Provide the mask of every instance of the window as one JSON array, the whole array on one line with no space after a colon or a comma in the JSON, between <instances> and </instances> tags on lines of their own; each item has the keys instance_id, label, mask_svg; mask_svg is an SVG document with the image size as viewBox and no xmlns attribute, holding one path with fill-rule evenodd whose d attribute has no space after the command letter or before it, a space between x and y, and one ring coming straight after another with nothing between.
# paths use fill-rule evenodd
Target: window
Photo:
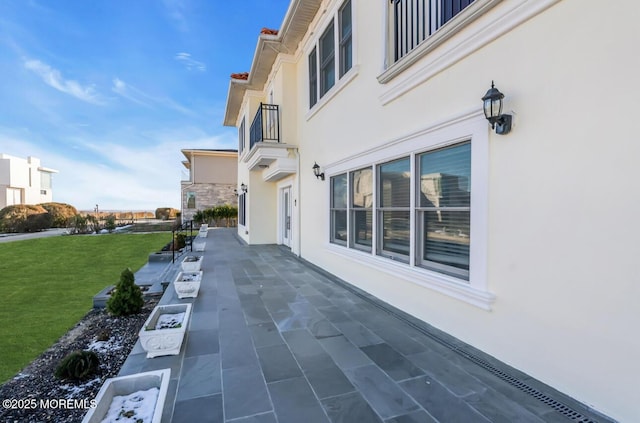
<instances>
[{"instance_id":1,"label":"window","mask_svg":"<svg viewBox=\"0 0 640 423\"><path fill-rule=\"evenodd\" d=\"M44 172L40 172L40 187L45 190L47 189L51 189L52 187L52 176L50 173Z\"/></svg>"},{"instance_id":2,"label":"window","mask_svg":"<svg viewBox=\"0 0 640 423\"><path fill-rule=\"evenodd\" d=\"M246 226L246 193L241 193L238 197L238 224L244 226Z\"/></svg>"},{"instance_id":3,"label":"window","mask_svg":"<svg viewBox=\"0 0 640 423\"><path fill-rule=\"evenodd\" d=\"M239 147L238 150L239 154L242 154L244 148L245 142L245 118L243 117L242 121L238 130Z\"/></svg>"},{"instance_id":4,"label":"window","mask_svg":"<svg viewBox=\"0 0 640 423\"><path fill-rule=\"evenodd\" d=\"M330 239L332 243L346 245L347 239L347 173L330 178L331 180L331 235Z\"/></svg>"},{"instance_id":5,"label":"window","mask_svg":"<svg viewBox=\"0 0 640 423\"><path fill-rule=\"evenodd\" d=\"M340 10L339 15L340 46L340 77L344 76L345 73L351 69L352 65L352 22L351 1L349 0L343 6Z\"/></svg>"},{"instance_id":6,"label":"window","mask_svg":"<svg viewBox=\"0 0 640 423\"><path fill-rule=\"evenodd\" d=\"M471 141L466 140L445 146L434 146L431 150L412 152L401 158L349 171L331 177L331 227L330 242L355 250L363 251L379 257L405 263L410 267L422 268L465 281L470 281L471 260L471 158L472 154Z\"/></svg>"},{"instance_id":7,"label":"window","mask_svg":"<svg viewBox=\"0 0 640 423\"><path fill-rule=\"evenodd\" d=\"M186 196L187 209L195 209L196 207L196 196L195 192L188 192L187 191Z\"/></svg>"},{"instance_id":8,"label":"window","mask_svg":"<svg viewBox=\"0 0 640 423\"><path fill-rule=\"evenodd\" d=\"M467 142L450 147L425 153L417 156L417 192L419 197L416 202L416 219L418 224L417 237L418 253L416 259L418 265L468 280L469 276L470 239L471 145Z\"/></svg>"},{"instance_id":9,"label":"window","mask_svg":"<svg viewBox=\"0 0 640 423\"><path fill-rule=\"evenodd\" d=\"M379 249L378 254L402 261L409 262L410 238L410 159L408 157L386 163L378 166L378 205Z\"/></svg>"},{"instance_id":10,"label":"window","mask_svg":"<svg viewBox=\"0 0 640 423\"><path fill-rule=\"evenodd\" d=\"M353 67L352 17L351 0L347 0L340 8L325 29L308 56L309 76L309 104L311 108L336 84L336 80L341 78Z\"/></svg>"},{"instance_id":11,"label":"window","mask_svg":"<svg viewBox=\"0 0 640 423\"><path fill-rule=\"evenodd\" d=\"M317 74L317 57L316 48L314 48L309 56L309 97L310 107L313 107L316 103L318 99Z\"/></svg>"},{"instance_id":12,"label":"window","mask_svg":"<svg viewBox=\"0 0 640 423\"><path fill-rule=\"evenodd\" d=\"M392 0L393 38L393 45L394 61L401 59L465 8L475 0Z\"/></svg>"},{"instance_id":13,"label":"window","mask_svg":"<svg viewBox=\"0 0 640 423\"><path fill-rule=\"evenodd\" d=\"M371 251L372 246L373 218L373 172L371 167L351 172L350 188L351 226L351 231L350 246L367 251Z\"/></svg>"},{"instance_id":14,"label":"window","mask_svg":"<svg viewBox=\"0 0 640 423\"><path fill-rule=\"evenodd\" d=\"M335 52L334 29L333 21L330 26L326 29L319 42L320 50L320 98L335 84Z\"/></svg>"}]
</instances>

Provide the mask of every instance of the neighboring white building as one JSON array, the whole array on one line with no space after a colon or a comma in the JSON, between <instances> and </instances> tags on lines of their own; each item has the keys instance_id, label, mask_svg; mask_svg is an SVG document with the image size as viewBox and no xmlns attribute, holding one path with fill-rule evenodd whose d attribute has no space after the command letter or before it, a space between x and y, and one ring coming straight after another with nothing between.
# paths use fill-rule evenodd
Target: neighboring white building
<instances>
[{"instance_id":1,"label":"neighboring white building","mask_svg":"<svg viewBox=\"0 0 640 423\"><path fill-rule=\"evenodd\" d=\"M40 159L33 157L29 157L24 159L0 153L0 209L10 205L25 204L39 204L53 201L52 186L53 174L59 171L52 169L41 166Z\"/></svg>"},{"instance_id":2,"label":"neighboring white building","mask_svg":"<svg viewBox=\"0 0 640 423\"><path fill-rule=\"evenodd\" d=\"M640 89L637 21L640 3L630 0L607 2L586 0L292 0L280 30L260 34L250 72L231 79L224 123L239 128L238 180L249 188L241 195L238 233L248 244L275 243L289 246L294 253L366 291L612 417L624 421L640 421L638 387L640 347L640 272L636 266L640 252L640 196L636 182L640 150L635 127ZM483 114L483 97L493 82L504 95L504 113L514 116L511 133L497 135ZM315 177L312 168L316 162L325 180Z\"/></svg>"},{"instance_id":3,"label":"neighboring white building","mask_svg":"<svg viewBox=\"0 0 640 423\"><path fill-rule=\"evenodd\" d=\"M186 180L181 181L181 214L183 221L191 220L196 212L224 204L237 205L237 197L234 192L237 184L237 160L238 154L236 150L194 149L183 149L182 152L186 159L182 163L189 173Z\"/></svg>"}]
</instances>

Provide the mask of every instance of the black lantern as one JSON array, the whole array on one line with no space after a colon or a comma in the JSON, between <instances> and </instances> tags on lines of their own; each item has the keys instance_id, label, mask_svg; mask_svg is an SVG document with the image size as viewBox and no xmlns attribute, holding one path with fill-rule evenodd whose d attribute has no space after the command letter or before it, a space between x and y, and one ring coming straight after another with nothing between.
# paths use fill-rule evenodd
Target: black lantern
<instances>
[{"instance_id":1,"label":"black lantern","mask_svg":"<svg viewBox=\"0 0 640 423\"><path fill-rule=\"evenodd\" d=\"M315 177L324 181L325 180L325 176L323 171L321 174L320 169L320 167L315 161L314 164L312 168L315 176L317 176Z\"/></svg>"},{"instance_id":2,"label":"black lantern","mask_svg":"<svg viewBox=\"0 0 640 423\"><path fill-rule=\"evenodd\" d=\"M241 189L243 193L247 193L248 191L248 186L243 183L242 182L240 189L241 187Z\"/></svg>"},{"instance_id":3,"label":"black lantern","mask_svg":"<svg viewBox=\"0 0 640 423\"><path fill-rule=\"evenodd\" d=\"M502 114L503 102L504 94L499 91L494 85L494 82L492 81L491 87L483 97L482 96L484 113L487 120L491 123L492 127L496 132L496 134L506 134L510 132L511 128L512 116L507 114Z\"/></svg>"}]
</instances>

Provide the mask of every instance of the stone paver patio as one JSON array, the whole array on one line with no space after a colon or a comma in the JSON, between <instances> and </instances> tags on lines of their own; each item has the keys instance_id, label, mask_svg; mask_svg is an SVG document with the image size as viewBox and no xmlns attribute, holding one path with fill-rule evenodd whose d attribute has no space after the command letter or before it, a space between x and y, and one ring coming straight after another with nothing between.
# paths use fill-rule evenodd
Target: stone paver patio
<instances>
[{"instance_id":1,"label":"stone paver patio","mask_svg":"<svg viewBox=\"0 0 640 423\"><path fill-rule=\"evenodd\" d=\"M198 298L179 300L171 284L161 299L161 304L192 303L194 311L180 355L147 359L138 342L121 370L120 375L167 368L171 368L171 381L162 422L276 423L355 422L415 423L434 422L611 422L579 403L534 379L421 322L301 260L280 246L246 246L235 236L235 229L210 229L206 249L203 255L203 280Z\"/></svg>"}]
</instances>

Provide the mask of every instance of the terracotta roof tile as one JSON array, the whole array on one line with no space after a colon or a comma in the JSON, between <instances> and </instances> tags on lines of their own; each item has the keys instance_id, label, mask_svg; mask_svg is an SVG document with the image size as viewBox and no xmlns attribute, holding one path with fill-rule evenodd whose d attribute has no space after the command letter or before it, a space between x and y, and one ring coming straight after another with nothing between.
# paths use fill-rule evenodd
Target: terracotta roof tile
<instances>
[{"instance_id":1,"label":"terracotta roof tile","mask_svg":"<svg viewBox=\"0 0 640 423\"><path fill-rule=\"evenodd\" d=\"M249 75L249 73L248 72L244 72L242 73L233 73L230 75L232 79L245 80L247 80Z\"/></svg>"},{"instance_id":2,"label":"terracotta roof tile","mask_svg":"<svg viewBox=\"0 0 640 423\"><path fill-rule=\"evenodd\" d=\"M278 30L274 29L270 29L265 27L266 28L262 28L260 32L261 34L272 35L278 35Z\"/></svg>"}]
</instances>

